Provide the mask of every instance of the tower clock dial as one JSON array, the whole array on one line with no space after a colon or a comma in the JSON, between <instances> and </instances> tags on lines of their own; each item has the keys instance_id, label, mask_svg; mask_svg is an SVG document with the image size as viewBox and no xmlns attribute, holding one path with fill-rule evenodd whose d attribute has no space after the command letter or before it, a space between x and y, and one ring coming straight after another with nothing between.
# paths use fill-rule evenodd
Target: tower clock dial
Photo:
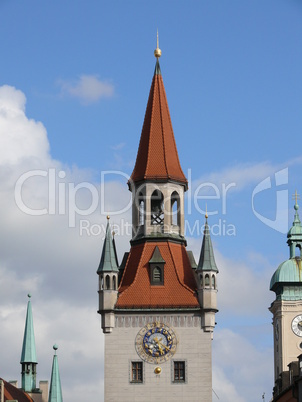
<instances>
[{"instance_id":1,"label":"tower clock dial","mask_svg":"<svg viewBox=\"0 0 302 402\"><path fill-rule=\"evenodd\" d=\"M295 334L300 337L302 337L302 315L299 315L295 317L292 322L292 329Z\"/></svg>"},{"instance_id":2,"label":"tower clock dial","mask_svg":"<svg viewBox=\"0 0 302 402\"><path fill-rule=\"evenodd\" d=\"M163 323L155 322L148 324L139 331L136 337L135 344L138 355L144 360L150 363L154 363L155 364L167 361L171 357L173 356L176 350L177 344L177 340L176 336L174 332L170 327Z\"/></svg>"}]
</instances>

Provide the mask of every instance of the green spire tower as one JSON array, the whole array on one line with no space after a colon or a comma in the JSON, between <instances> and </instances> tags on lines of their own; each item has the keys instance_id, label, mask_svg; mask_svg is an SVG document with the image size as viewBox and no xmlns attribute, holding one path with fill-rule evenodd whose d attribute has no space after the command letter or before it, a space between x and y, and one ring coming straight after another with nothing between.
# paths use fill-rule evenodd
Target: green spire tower
<instances>
[{"instance_id":1,"label":"green spire tower","mask_svg":"<svg viewBox=\"0 0 302 402\"><path fill-rule=\"evenodd\" d=\"M52 348L56 351L53 357L53 362L52 369L50 386L49 397L48 402L63 402L63 398L62 393L61 384L59 371L58 360L56 352L58 348L59 347L55 344Z\"/></svg>"},{"instance_id":2,"label":"green spire tower","mask_svg":"<svg viewBox=\"0 0 302 402\"><path fill-rule=\"evenodd\" d=\"M97 272L99 276L99 311L103 311L102 318L102 328L105 333L110 333L114 325L114 315L113 311L117 300L118 290L118 278L119 270L114 239L112 238L109 220L111 218L107 215L107 223L106 232L100 263Z\"/></svg>"},{"instance_id":3,"label":"green spire tower","mask_svg":"<svg viewBox=\"0 0 302 402\"><path fill-rule=\"evenodd\" d=\"M215 260L214 255L208 222L208 215L206 211L205 219L204 232L200 256L198 267L195 272L197 284L197 290L199 302L204 310L203 328L207 331L210 331L212 336L215 325L215 313L218 312L217 307L217 281L216 276L218 273L218 269Z\"/></svg>"},{"instance_id":4,"label":"green spire tower","mask_svg":"<svg viewBox=\"0 0 302 402\"><path fill-rule=\"evenodd\" d=\"M37 362L35 342L33 322L32 310L30 298L31 298L31 294L28 294L29 301L28 299L27 311L22 350L20 363L22 367L21 377L22 375L22 389L26 392L33 392L36 388L36 368Z\"/></svg>"}]
</instances>

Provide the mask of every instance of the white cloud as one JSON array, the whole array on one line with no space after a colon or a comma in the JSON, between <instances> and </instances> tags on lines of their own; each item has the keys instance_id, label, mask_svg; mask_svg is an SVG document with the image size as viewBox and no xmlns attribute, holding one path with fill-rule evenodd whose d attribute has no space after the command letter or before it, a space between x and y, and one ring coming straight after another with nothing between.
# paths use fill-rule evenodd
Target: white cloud
<instances>
[{"instance_id":1,"label":"white cloud","mask_svg":"<svg viewBox=\"0 0 302 402\"><path fill-rule=\"evenodd\" d=\"M35 160L42 161L49 160L49 145L46 130L42 123L27 118L25 114L25 109L26 99L24 94L20 91L12 87L5 85L0 88L0 166L9 165L20 163L24 160L31 159L33 164Z\"/></svg>"},{"instance_id":2,"label":"white cloud","mask_svg":"<svg viewBox=\"0 0 302 402\"><path fill-rule=\"evenodd\" d=\"M81 100L82 102L87 104L96 102L103 98L108 98L114 96L114 86L109 82L100 80L97 75L80 75L77 81L71 82L61 80L57 81L61 88L62 94L77 98Z\"/></svg>"},{"instance_id":3,"label":"white cloud","mask_svg":"<svg viewBox=\"0 0 302 402\"><path fill-rule=\"evenodd\" d=\"M226 402L231 402L235 401L244 402L253 402L261 399L263 392L269 397L271 393L273 385L273 353L272 348L264 348L260 350L245 337L230 329L219 330L219 328L214 335L213 352L214 363L213 372L213 388L221 401Z\"/></svg>"},{"instance_id":4,"label":"white cloud","mask_svg":"<svg viewBox=\"0 0 302 402\"><path fill-rule=\"evenodd\" d=\"M235 182L235 187L230 188L230 192L243 190L251 185L257 184L267 177L273 176L277 172L289 166L300 164L302 163L302 156L279 164L274 164L268 161L253 163L240 163L230 167L223 169L220 171L208 173L192 181L192 188L193 192L201 183L210 183L215 185L220 188L222 184L228 185ZM206 188L204 189L207 191L210 189Z\"/></svg>"}]
</instances>

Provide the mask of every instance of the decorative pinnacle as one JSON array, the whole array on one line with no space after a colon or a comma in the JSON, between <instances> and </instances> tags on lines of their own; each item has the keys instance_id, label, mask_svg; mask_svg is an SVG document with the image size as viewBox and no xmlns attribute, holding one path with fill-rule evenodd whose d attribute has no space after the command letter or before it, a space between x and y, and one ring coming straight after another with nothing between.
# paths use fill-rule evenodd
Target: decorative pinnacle
<instances>
[{"instance_id":1,"label":"decorative pinnacle","mask_svg":"<svg viewBox=\"0 0 302 402\"><path fill-rule=\"evenodd\" d=\"M298 191L296 190L292 197L295 201L295 204L294 209L297 210L299 209L299 204L298 206L297 200L300 199L300 195L296 192Z\"/></svg>"},{"instance_id":2,"label":"decorative pinnacle","mask_svg":"<svg viewBox=\"0 0 302 402\"><path fill-rule=\"evenodd\" d=\"M159 47L159 42L158 33L158 29L157 32L157 47L154 51L154 55L157 59L158 60L161 56L162 53L160 48Z\"/></svg>"},{"instance_id":3,"label":"decorative pinnacle","mask_svg":"<svg viewBox=\"0 0 302 402\"><path fill-rule=\"evenodd\" d=\"M107 220L111 219L110 218L109 214L108 216L107 214Z\"/></svg>"}]
</instances>

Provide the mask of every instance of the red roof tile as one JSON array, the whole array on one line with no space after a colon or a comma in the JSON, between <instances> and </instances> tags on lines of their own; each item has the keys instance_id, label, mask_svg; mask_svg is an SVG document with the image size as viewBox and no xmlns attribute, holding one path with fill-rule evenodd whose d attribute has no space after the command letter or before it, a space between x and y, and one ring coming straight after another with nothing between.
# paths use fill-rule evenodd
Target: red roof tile
<instances>
[{"instance_id":1,"label":"red roof tile","mask_svg":"<svg viewBox=\"0 0 302 402\"><path fill-rule=\"evenodd\" d=\"M178 155L166 95L162 77L161 74L154 74L145 115L136 162L131 178L135 182L149 179L154 181L171 180L183 183L187 188L187 180L181 168Z\"/></svg>"},{"instance_id":2,"label":"red roof tile","mask_svg":"<svg viewBox=\"0 0 302 402\"><path fill-rule=\"evenodd\" d=\"M3 379L4 385L4 402L12 400L18 400L18 402L33 402L33 399L27 394L22 390L17 388L8 382L4 380Z\"/></svg>"},{"instance_id":3,"label":"red roof tile","mask_svg":"<svg viewBox=\"0 0 302 402\"><path fill-rule=\"evenodd\" d=\"M193 308L200 307L196 295L196 285L193 273L187 253L184 245L167 242L147 242L131 246L130 253L125 268L119 291L119 297L115 308ZM164 267L164 285L151 285L149 273L149 262L157 245L161 255L165 262Z\"/></svg>"}]
</instances>

